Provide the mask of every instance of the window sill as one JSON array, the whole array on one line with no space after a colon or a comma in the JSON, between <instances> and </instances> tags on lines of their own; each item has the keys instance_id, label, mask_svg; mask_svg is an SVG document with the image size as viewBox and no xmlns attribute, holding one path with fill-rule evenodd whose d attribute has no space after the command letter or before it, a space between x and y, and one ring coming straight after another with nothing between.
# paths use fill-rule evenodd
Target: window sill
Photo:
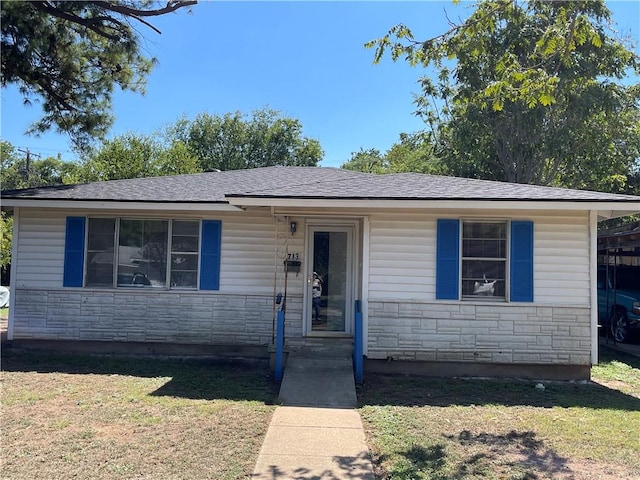
<instances>
[{"instance_id":1,"label":"window sill","mask_svg":"<svg viewBox=\"0 0 640 480\"><path fill-rule=\"evenodd\" d=\"M488 296L463 296L460 301L465 302L493 303L509 303L506 298L502 297Z\"/></svg>"},{"instance_id":2,"label":"window sill","mask_svg":"<svg viewBox=\"0 0 640 480\"><path fill-rule=\"evenodd\" d=\"M94 286L76 287L76 289L84 291L94 291L129 292L133 292L158 293L162 292L167 293L173 292L178 293L188 293L211 292L211 290L199 290L196 288L181 288L173 287L175 288L160 287L146 286L124 285L116 287L108 286Z\"/></svg>"}]
</instances>

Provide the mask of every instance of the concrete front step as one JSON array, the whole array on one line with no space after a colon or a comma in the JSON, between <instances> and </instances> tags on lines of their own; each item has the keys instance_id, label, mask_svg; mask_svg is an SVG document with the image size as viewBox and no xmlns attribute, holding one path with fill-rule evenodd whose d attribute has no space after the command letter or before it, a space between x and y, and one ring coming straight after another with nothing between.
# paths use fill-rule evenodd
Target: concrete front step
<instances>
[{"instance_id":1,"label":"concrete front step","mask_svg":"<svg viewBox=\"0 0 640 480\"><path fill-rule=\"evenodd\" d=\"M347 338L308 337L300 339L289 339L287 343L287 350L290 355L309 357L342 358L352 358L353 350L353 340L351 337Z\"/></svg>"},{"instance_id":2,"label":"concrete front step","mask_svg":"<svg viewBox=\"0 0 640 480\"><path fill-rule=\"evenodd\" d=\"M342 408L355 408L357 403L352 361L348 358L341 358L312 355L308 352L300 353L289 353L279 394L279 400L283 405L296 406Z\"/></svg>"},{"instance_id":3,"label":"concrete front step","mask_svg":"<svg viewBox=\"0 0 640 480\"><path fill-rule=\"evenodd\" d=\"M329 360L334 359L351 360L353 355L353 351L351 347L331 346L321 346L311 347L307 346L298 350L289 349L289 356L308 358L324 358Z\"/></svg>"}]
</instances>

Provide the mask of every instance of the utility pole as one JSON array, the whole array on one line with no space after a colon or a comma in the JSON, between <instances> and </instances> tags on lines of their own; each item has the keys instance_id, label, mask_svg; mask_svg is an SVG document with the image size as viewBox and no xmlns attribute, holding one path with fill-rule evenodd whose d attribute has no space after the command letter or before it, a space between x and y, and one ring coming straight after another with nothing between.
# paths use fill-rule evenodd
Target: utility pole
<instances>
[{"instance_id":1,"label":"utility pole","mask_svg":"<svg viewBox=\"0 0 640 480\"><path fill-rule=\"evenodd\" d=\"M26 154L26 167L21 173L23 177L23 178L28 184L30 177L30 173L31 155L33 155L39 158L40 156L39 154L35 154L30 151L29 148L23 149L18 148L17 151L21 152Z\"/></svg>"}]
</instances>

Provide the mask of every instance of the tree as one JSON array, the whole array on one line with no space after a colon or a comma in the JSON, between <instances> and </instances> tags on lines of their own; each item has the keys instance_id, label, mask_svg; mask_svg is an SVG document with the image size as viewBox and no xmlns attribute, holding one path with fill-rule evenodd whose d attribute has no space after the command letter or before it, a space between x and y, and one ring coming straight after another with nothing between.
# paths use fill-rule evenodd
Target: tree
<instances>
[{"instance_id":1,"label":"tree","mask_svg":"<svg viewBox=\"0 0 640 480\"><path fill-rule=\"evenodd\" d=\"M388 169L390 173L401 173L412 172L430 174L444 174L448 173L435 154L434 144L431 138L431 135L426 132L417 132L409 134L402 132L398 141L386 152L386 158L388 165Z\"/></svg>"},{"instance_id":2,"label":"tree","mask_svg":"<svg viewBox=\"0 0 640 480\"><path fill-rule=\"evenodd\" d=\"M3 190L55 185L59 185L73 182L76 176L78 166L74 163L64 161L59 157L48 157L44 159L30 158L21 155L10 142L0 140L0 157L1 161L0 178L0 185Z\"/></svg>"},{"instance_id":3,"label":"tree","mask_svg":"<svg viewBox=\"0 0 640 480\"><path fill-rule=\"evenodd\" d=\"M172 143L167 146L150 136L128 133L109 140L104 141L101 146L93 149L87 154L85 159L79 167L77 180L84 182L100 181L195 173L201 172L196 158L191 154L183 143L178 141Z\"/></svg>"},{"instance_id":4,"label":"tree","mask_svg":"<svg viewBox=\"0 0 640 480\"><path fill-rule=\"evenodd\" d=\"M13 217L6 212L2 211L0 214L0 269L5 270L11 264L12 247Z\"/></svg>"},{"instance_id":5,"label":"tree","mask_svg":"<svg viewBox=\"0 0 640 480\"><path fill-rule=\"evenodd\" d=\"M475 10L467 19L441 35L423 42L415 41L409 28L398 24L385 36L367 45L376 48L376 62L389 50L394 60L405 57L411 64L436 68L437 80L426 76L421 79L424 94L417 99L418 110L437 142L437 153L448 170L456 175L505 180L515 182L590 188L602 188L618 175L627 176L639 154L640 87L625 85L621 82L629 68L639 74L640 59L627 45L609 33L610 13L603 0L554 2L541 1L487 0L476 4Z\"/></svg>"},{"instance_id":6,"label":"tree","mask_svg":"<svg viewBox=\"0 0 640 480\"><path fill-rule=\"evenodd\" d=\"M340 167L349 170L380 174L389 173L406 173L411 172L433 174L443 174L447 173L444 167L434 153L434 146L429 134L422 132L409 133L401 133L398 142L394 143L388 151L383 154L377 149L361 149L357 152L352 153L350 159Z\"/></svg>"},{"instance_id":7,"label":"tree","mask_svg":"<svg viewBox=\"0 0 640 480\"><path fill-rule=\"evenodd\" d=\"M112 91L117 84L121 89L144 93L145 80L156 60L143 55L134 21L160 32L148 22L147 18L162 15L195 4L194 0L170 0L165 4L151 0L141 1L99 1L0 1L1 25L1 85L17 84L27 104L35 97L42 99L43 117L29 128L31 133L43 132L53 128L60 132L67 132L78 147L86 147L94 137L102 138L112 123L111 108Z\"/></svg>"},{"instance_id":8,"label":"tree","mask_svg":"<svg viewBox=\"0 0 640 480\"><path fill-rule=\"evenodd\" d=\"M357 152L353 152L350 159L345 163L341 165L341 169L370 173L384 173L388 171L388 164L385 158L379 150L371 148L366 150L362 148Z\"/></svg>"},{"instance_id":9,"label":"tree","mask_svg":"<svg viewBox=\"0 0 640 480\"><path fill-rule=\"evenodd\" d=\"M193 120L182 118L168 129L168 136L175 141L182 141L194 157L199 159L202 170L231 170L279 165L292 166L316 166L324 154L318 140L302 137L302 125L298 120L281 116L279 112L269 109L256 110L249 118L238 112L228 113L223 116L202 113Z\"/></svg>"}]
</instances>

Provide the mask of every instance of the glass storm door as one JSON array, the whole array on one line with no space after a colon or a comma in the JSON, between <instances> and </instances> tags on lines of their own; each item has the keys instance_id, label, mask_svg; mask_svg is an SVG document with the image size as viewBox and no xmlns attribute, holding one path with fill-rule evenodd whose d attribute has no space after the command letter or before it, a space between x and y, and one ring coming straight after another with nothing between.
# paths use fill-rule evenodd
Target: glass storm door
<instances>
[{"instance_id":1,"label":"glass storm door","mask_svg":"<svg viewBox=\"0 0 640 480\"><path fill-rule=\"evenodd\" d=\"M353 293L353 246L354 228L350 226L311 226L309 238L309 254L311 271L307 271L307 332L314 334L342 334L351 332Z\"/></svg>"}]
</instances>

